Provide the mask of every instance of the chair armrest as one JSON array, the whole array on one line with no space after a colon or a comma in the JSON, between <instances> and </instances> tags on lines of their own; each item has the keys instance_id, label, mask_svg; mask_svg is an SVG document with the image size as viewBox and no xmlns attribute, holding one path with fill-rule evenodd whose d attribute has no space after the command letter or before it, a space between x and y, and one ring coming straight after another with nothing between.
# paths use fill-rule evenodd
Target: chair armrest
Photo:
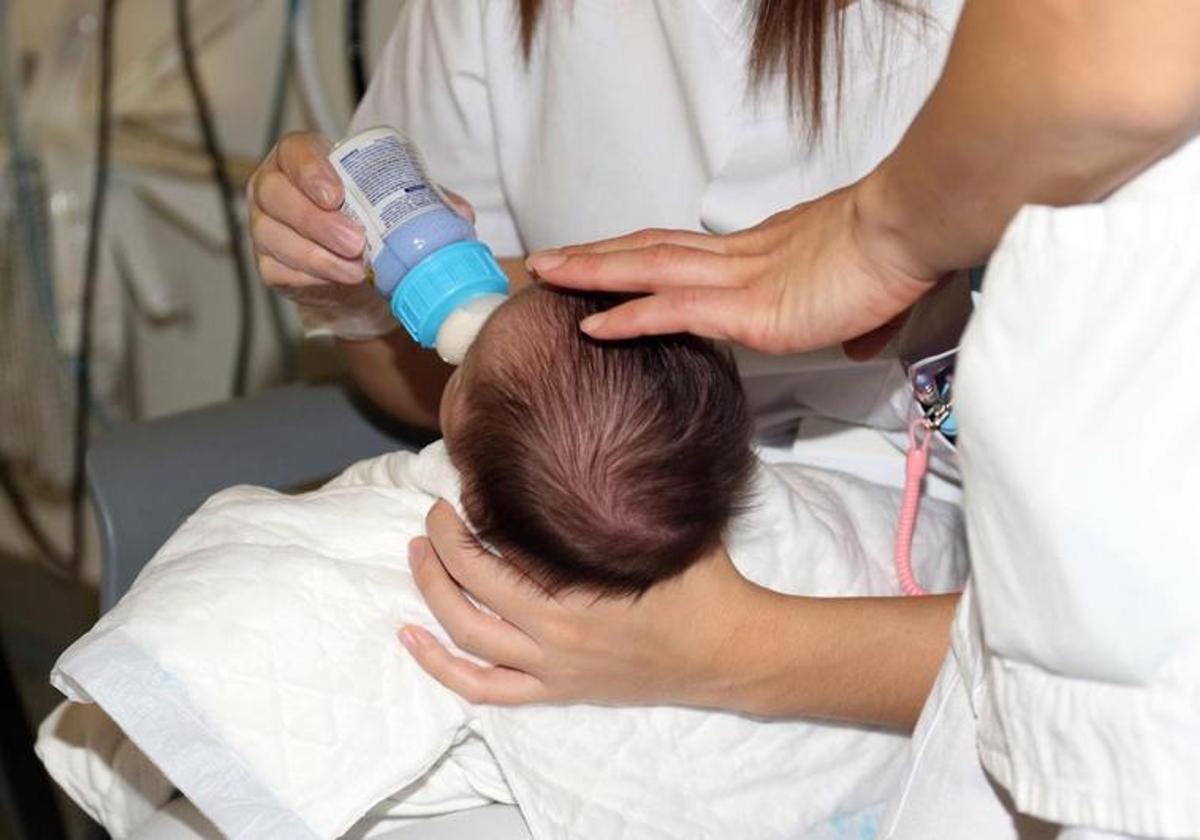
<instances>
[{"instance_id":1,"label":"chair armrest","mask_svg":"<svg viewBox=\"0 0 1200 840\"><path fill-rule=\"evenodd\" d=\"M356 461L399 449L417 449L435 436L406 429L385 418L358 395L333 385L276 389L244 399L190 411L144 423L133 423L118 427L94 444L87 457L87 480L99 523L102 547L101 610L106 610L116 602L155 552L188 515L212 494L231 485L247 483L283 490L300 489L328 479Z\"/></svg>"}]
</instances>

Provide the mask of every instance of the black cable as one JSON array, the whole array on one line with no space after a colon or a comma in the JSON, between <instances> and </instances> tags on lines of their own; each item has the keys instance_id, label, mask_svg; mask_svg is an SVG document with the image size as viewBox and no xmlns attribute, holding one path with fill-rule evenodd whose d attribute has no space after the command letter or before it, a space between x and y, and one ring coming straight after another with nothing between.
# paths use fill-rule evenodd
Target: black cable
<instances>
[{"instance_id":1,"label":"black cable","mask_svg":"<svg viewBox=\"0 0 1200 840\"><path fill-rule=\"evenodd\" d=\"M285 12L284 28L275 82L262 152L265 159L277 142L281 133L284 120L289 77L291 73L293 50L292 46L294 23L299 7L300 0L288 0ZM291 334L285 314L282 294L267 286L265 298L270 322L280 351L282 380L286 383L294 381L298 375L299 365L296 343Z\"/></svg>"},{"instance_id":2,"label":"black cable","mask_svg":"<svg viewBox=\"0 0 1200 840\"><path fill-rule=\"evenodd\" d=\"M218 188L230 245L239 303L239 319L238 342L234 368L233 395L239 397L246 393L251 349L253 345L253 303L251 281L248 273L241 228L237 216L234 195L225 159L218 140L211 110L197 70L191 41L188 0L175 0L175 18L177 37L183 67L202 133L205 150L211 161L213 178Z\"/></svg>"},{"instance_id":3,"label":"black cable","mask_svg":"<svg viewBox=\"0 0 1200 840\"><path fill-rule=\"evenodd\" d=\"M346 8L346 55L350 73L352 100L356 106L364 97L369 76L366 64L366 49L362 34L365 27L366 5L365 0L348 0Z\"/></svg>"},{"instance_id":4,"label":"black cable","mask_svg":"<svg viewBox=\"0 0 1200 840\"><path fill-rule=\"evenodd\" d=\"M30 540L46 560L53 572L64 574L71 568L71 559L63 556L57 549L45 531L36 520L25 496L21 490L7 460L0 456L0 489L7 498L18 522Z\"/></svg>"},{"instance_id":5,"label":"black cable","mask_svg":"<svg viewBox=\"0 0 1200 840\"><path fill-rule=\"evenodd\" d=\"M92 331L93 326L100 245L110 166L111 97L113 22L116 0L102 0L98 53L99 70L95 144L94 176L85 259L75 377L75 413L72 496L71 574L77 573L84 552L86 482L85 465L90 433Z\"/></svg>"},{"instance_id":6,"label":"black cable","mask_svg":"<svg viewBox=\"0 0 1200 840\"><path fill-rule=\"evenodd\" d=\"M284 29L281 41L276 74L262 151L264 157L270 152L280 137L285 117L288 85L293 63L293 34L301 0L288 0L284 13Z\"/></svg>"}]
</instances>

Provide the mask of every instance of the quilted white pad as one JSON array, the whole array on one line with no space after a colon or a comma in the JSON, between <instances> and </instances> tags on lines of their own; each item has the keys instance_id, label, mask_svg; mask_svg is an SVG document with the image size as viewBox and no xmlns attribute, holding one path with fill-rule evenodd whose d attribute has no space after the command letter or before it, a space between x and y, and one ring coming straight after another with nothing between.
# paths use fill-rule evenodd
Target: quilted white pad
<instances>
[{"instance_id":1,"label":"quilted white pad","mask_svg":"<svg viewBox=\"0 0 1200 840\"><path fill-rule=\"evenodd\" d=\"M72 701L97 703L185 794L230 837L281 838L336 837L384 799L393 815L418 815L460 809L495 800L519 803L535 838L820 838L871 835L875 811L898 776L906 738L851 727L792 721L763 721L732 714L667 707L473 707L427 677L396 641L396 628L407 621L435 626L412 581L405 558L407 541L422 532L424 514L438 496L457 499L457 478L440 442L418 453L395 453L356 465L320 490L293 497L253 487L235 487L213 497L162 547L123 600L62 656L51 679ZM744 575L780 591L815 595L896 594L890 556L897 494L848 477L795 466L762 467L756 479L757 505L731 527L727 545ZM932 589L951 589L961 579L964 563L957 514L949 507L927 502L914 551L921 580Z\"/></svg>"}]
</instances>

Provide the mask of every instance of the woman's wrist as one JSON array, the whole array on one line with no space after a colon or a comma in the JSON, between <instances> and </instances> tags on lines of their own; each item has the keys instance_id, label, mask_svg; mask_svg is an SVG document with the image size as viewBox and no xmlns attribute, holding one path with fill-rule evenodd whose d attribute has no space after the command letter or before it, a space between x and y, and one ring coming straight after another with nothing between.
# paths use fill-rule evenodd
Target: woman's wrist
<instances>
[{"instance_id":1,"label":"woman's wrist","mask_svg":"<svg viewBox=\"0 0 1200 840\"><path fill-rule=\"evenodd\" d=\"M925 288L956 267L936 246L936 236L932 242L927 229L937 222L912 194L902 178L898 177L890 161L886 161L853 186L854 231L862 252L875 264L916 287L925 284Z\"/></svg>"},{"instance_id":2,"label":"woman's wrist","mask_svg":"<svg viewBox=\"0 0 1200 840\"><path fill-rule=\"evenodd\" d=\"M722 595L722 602L709 608L707 625L711 630L711 637L693 648L698 658L678 701L690 705L755 713L761 692L759 685L765 671L771 669L762 659L770 659L767 649L775 650L775 645L768 645L763 641L774 637L764 635L775 621L778 613L774 608L775 593L744 578L730 565L732 583Z\"/></svg>"},{"instance_id":3,"label":"woman's wrist","mask_svg":"<svg viewBox=\"0 0 1200 840\"><path fill-rule=\"evenodd\" d=\"M743 596L740 622L724 649L712 660L720 678L714 682L715 690L712 705L767 717L825 716L816 710L813 699L804 687L821 669L825 653L813 643L820 633L812 624L813 616L807 609L816 599L786 595L751 584Z\"/></svg>"},{"instance_id":4,"label":"woman's wrist","mask_svg":"<svg viewBox=\"0 0 1200 840\"><path fill-rule=\"evenodd\" d=\"M739 594L738 620L725 645L712 656L712 669L701 705L726 708L767 717L812 717L907 729L914 723L948 647L949 628L958 597L954 595L913 598L817 598L786 595L749 584L751 590Z\"/></svg>"}]
</instances>

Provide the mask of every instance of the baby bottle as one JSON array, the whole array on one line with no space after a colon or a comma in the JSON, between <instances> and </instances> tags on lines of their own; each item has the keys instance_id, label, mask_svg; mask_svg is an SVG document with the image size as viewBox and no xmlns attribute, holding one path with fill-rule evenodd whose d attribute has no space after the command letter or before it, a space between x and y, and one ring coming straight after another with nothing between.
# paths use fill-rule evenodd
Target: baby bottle
<instances>
[{"instance_id":1,"label":"baby bottle","mask_svg":"<svg viewBox=\"0 0 1200 840\"><path fill-rule=\"evenodd\" d=\"M374 127L340 141L328 155L346 190L342 211L362 225L367 235L364 253L369 281L390 301L391 311L415 341L425 348L435 348L441 358L457 366L489 314L504 301L508 288L507 279L487 245L477 240L473 225L450 206L439 189L429 179L417 147L388 127Z\"/></svg>"}]
</instances>

